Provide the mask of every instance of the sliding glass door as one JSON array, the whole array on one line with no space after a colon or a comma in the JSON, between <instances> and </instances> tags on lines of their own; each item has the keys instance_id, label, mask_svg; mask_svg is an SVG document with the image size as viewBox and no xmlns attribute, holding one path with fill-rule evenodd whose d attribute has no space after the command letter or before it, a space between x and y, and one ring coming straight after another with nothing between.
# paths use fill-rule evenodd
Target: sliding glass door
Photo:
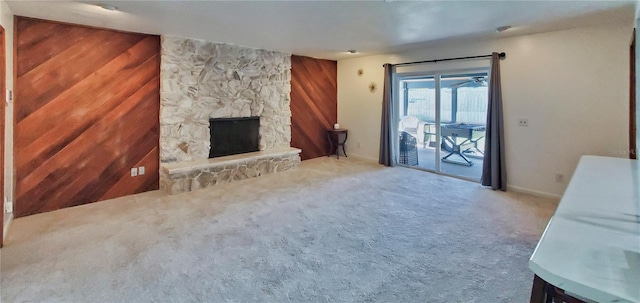
<instances>
[{"instance_id":1,"label":"sliding glass door","mask_svg":"<svg viewBox=\"0 0 640 303\"><path fill-rule=\"evenodd\" d=\"M484 152L484 139L487 110L488 86L488 73L486 69L468 72L400 75L398 79L398 95L396 99L399 107L399 127L398 138L399 142L398 163L430 171L476 181L480 181Z\"/></svg>"}]
</instances>

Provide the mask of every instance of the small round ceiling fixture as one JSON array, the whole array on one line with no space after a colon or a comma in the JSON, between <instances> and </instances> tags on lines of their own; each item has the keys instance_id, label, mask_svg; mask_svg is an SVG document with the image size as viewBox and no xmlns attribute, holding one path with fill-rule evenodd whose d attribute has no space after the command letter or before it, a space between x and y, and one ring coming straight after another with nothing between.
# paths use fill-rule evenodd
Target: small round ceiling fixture
<instances>
[{"instance_id":1,"label":"small round ceiling fixture","mask_svg":"<svg viewBox=\"0 0 640 303\"><path fill-rule=\"evenodd\" d=\"M358 52L355 50L349 50L347 51L351 54L355 54Z\"/></svg>"},{"instance_id":2,"label":"small round ceiling fixture","mask_svg":"<svg viewBox=\"0 0 640 303\"><path fill-rule=\"evenodd\" d=\"M110 5L103 4L99 4L98 6L106 10L112 11L116 11L117 9L117 7Z\"/></svg>"},{"instance_id":3,"label":"small round ceiling fixture","mask_svg":"<svg viewBox=\"0 0 640 303\"><path fill-rule=\"evenodd\" d=\"M497 28L496 27L496 32L499 32L497 33L503 32L512 28L513 27L506 25L508 26L501 26Z\"/></svg>"}]
</instances>

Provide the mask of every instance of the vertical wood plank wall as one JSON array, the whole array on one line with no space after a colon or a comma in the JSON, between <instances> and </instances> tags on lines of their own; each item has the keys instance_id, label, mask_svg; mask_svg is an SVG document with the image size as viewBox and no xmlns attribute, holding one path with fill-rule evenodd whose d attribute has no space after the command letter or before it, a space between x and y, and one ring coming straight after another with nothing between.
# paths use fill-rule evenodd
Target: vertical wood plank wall
<instances>
[{"instance_id":1,"label":"vertical wood plank wall","mask_svg":"<svg viewBox=\"0 0 640 303\"><path fill-rule=\"evenodd\" d=\"M291 78L291 109L292 113L291 146L302 149L300 156L304 160L328 155L329 146L326 136L326 130L332 128L337 120L337 62L335 61L292 55Z\"/></svg>"},{"instance_id":2,"label":"vertical wood plank wall","mask_svg":"<svg viewBox=\"0 0 640 303\"><path fill-rule=\"evenodd\" d=\"M159 185L159 85L160 39L156 36L120 32L20 17L16 17L15 28L16 50L14 118L16 198L15 215L19 217L157 189ZM130 177L131 168L145 165L146 171L144 176Z\"/></svg>"}]
</instances>

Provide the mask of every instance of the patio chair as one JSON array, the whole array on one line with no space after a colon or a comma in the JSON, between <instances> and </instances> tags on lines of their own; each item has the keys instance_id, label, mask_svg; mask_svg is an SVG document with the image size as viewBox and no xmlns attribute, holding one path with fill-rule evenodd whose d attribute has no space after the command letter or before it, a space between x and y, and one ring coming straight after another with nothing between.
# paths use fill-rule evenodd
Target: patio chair
<instances>
[{"instance_id":1,"label":"patio chair","mask_svg":"<svg viewBox=\"0 0 640 303\"><path fill-rule=\"evenodd\" d=\"M412 165L414 166L418 165L418 161L417 142L416 138L411 135L405 131L400 132L400 136L399 153L400 151L399 160L400 164L408 165Z\"/></svg>"},{"instance_id":2,"label":"patio chair","mask_svg":"<svg viewBox=\"0 0 640 303\"><path fill-rule=\"evenodd\" d=\"M400 124L399 130L408 132L411 136L417 137L418 129L420 121L417 117L413 116L406 116L401 119Z\"/></svg>"}]
</instances>

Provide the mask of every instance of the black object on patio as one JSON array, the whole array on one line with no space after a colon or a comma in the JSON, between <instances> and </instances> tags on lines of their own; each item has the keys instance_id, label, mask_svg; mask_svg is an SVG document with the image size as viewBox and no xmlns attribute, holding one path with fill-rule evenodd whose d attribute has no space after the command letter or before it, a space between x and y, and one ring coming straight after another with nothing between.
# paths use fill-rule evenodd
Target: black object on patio
<instances>
[{"instance_id":1,"label":"black object on patio","mask_svg":"<svg viewBox=\"0 0 640 303\"><path fill-rule=\"evenodd\" d=\"M411 136L408 132L403 131L400 133L399 156L399 160L400 164L409 165L418 165L417 141L415 137Z\"/></svg>"}]
</instances>

